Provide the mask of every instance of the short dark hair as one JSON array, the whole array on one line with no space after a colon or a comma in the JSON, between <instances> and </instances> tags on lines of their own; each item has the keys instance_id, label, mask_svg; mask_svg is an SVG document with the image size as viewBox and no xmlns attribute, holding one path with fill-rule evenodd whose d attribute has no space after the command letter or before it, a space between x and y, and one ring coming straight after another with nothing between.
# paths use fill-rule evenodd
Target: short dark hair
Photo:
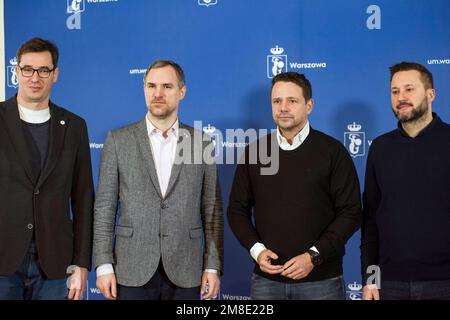
<instances>
[{"instance_id":1,"label":"short dark hair","mask_svg":"<svg viewBox=\"0 0 450 320\"><path fill-rule=\"evenodd\" d=\"M27 53L42 52L50 52L52 59L53 67L56 68L58 63L59 55L59 51L57 46L53 42L39 38L35 37L35 38L29 40L20 46L17 52L17 56L18 62L20 65L22 55Z\"/></svg>"},{"instance_id":2,"label":"short dark hair","mask_svg":"<svg viewBox=\"0 0 450 320\"><path fill-rule=\"evenodd\" d=\"M308 102L312 97L312 89L310 81L306 78L304 74L301 74L297 72L285 72L277 75L272 79L272 84L271 88L273 89L274 85L278 82L291 82L297 85L303 89L303 96L305 100L305 102Z\"/></svg>"},{"instance_id":3,"label":"short dark hair","mask_svg":"<svg viewBox=\"0 0 450 320\"><path fill-rule=\"evenodd\" d=\"M426 90L427 89L434 89L434 85L432 73L426 68L422 65L417 63L411 62L402 62L392 66L389 68L391 75L390 81L392 82L392 79L395 73L402 71L406 71L415 70L419 72L421 80Z\"/></svg>"},{"instance_id":4,"label":"short dark hair","mask_svg":"<svg viewBox=\"0 0 450 320\"><path fill-rule=\"evenodd\" d=\"M158 68L169 66L173 67L176 73L178 80L179 84L179 88L181 88L185 86L185 78L184 73L181 67L175 62L171 60L156 60L151 64L149 65L145 73L143 79L145 84L146 77L150 71L150 70Z\"/></svg>"}]
</instances>

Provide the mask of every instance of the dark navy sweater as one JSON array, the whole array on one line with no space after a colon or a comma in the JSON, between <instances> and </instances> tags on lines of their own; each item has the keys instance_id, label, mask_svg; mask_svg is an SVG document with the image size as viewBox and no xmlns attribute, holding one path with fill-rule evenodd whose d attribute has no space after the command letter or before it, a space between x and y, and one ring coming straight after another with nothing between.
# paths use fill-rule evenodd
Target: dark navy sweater
<instances>
[{"instance_id":1,"label":"dark navy sweater","mask_svg":"<svg viewBox=\"0 0 450 320\"><path fill-rule=\"evenodd\" d=\"M443 122L437 115L433 113L434 120L414 138L409 137L402 129L400 125L398 129L383 135L374 140L370 149L367 162L363 199L364 203L364 219L362 231L361 254L363 279L367 278L366 269L369 265L380 265L381 280L412 281L426 281L450 279L450 125Z\"/></svg>"},{"instance_id":2,"label":"dark navy sweater","mask_svg":"<svg viewBox=\"0 0 450 320\"><path fill-rule=\"evenodd\" d=\"M43 123L29 123L22 120L22 125L24 136L29 148L30 161L32 174L36 183L44 166L48 153L49 136L50 124L50 120ZM36 254L37 252L35 241L35 234L33 231L33 236L29 248L28 253Z\"/></svg>"},{"instance_id":3,"label":"dark navy sweater","mask_svg":"<svg viewBox=\"0 0 450 320\"><path fill-rule=\"evenodd\" d=\"M22 120L22 123L26 140L30 149L30 159L32 166L33 173L39 175L41 170L44 166L48 153L49 136L50 120L43 123L29 123Z\"/></svg>"}]
</instances>

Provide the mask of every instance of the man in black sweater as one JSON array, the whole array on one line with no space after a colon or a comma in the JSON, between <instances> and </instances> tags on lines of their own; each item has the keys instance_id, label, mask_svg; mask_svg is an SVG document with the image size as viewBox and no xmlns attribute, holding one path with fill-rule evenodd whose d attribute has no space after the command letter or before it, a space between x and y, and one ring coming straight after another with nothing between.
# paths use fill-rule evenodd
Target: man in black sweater
<instances>
[{"instance_id":1,"label":"man in black sweater","mask_svg":"<svg viewBox=\"0 0 450 320\"><path fill-rule=\"evenodd\" d=\"M442 121L432 110L432 103L435 98L432 74L423 66L416 63L402 62L391 67L391 92L392 110L399 121L398 128L375 139L370 148L366 167L364 199L364 217L361 246L362 274L366 284L363 290L363 299L450 299L450 126Z\"/></svg>"},{"instance_id":2,"label":"man in black sweater","mask_svg":"<svg viewBox=\"0 0 450 320\"><path fill-rule=\"evenodd\" d=\"M230 227L239 241L250 253L256 262L252 278L251 298L258 299L344 299L342 260L345 250L345 243L359 227L362 220L359 183L353 163L346 150L340 142L310 127L307 117L311 113L313 106L311 84L302 73L288 72L277 75L272 81L272 111L274 121L277 125L277 132L262 138L246 149L244 161L237 166L229 202L228 217ZM270 156L278 161L278 171L274 174L269 175L262 172L266 166L261 158L251 161L261 154L258 150L263 146L279 154ZM251 223L253 214L255 224Z\"/></svg>"}]
</instances>

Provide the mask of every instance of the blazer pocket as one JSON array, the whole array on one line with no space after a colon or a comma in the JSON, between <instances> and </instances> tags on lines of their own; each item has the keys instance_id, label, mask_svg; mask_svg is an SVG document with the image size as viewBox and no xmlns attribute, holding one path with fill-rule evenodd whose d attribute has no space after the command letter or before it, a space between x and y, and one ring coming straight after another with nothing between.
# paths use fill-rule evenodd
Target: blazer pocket
<instances>
[{"instance_id":1,"label":"blazer pocket","mask_svg":"<svg viewBox=\"0 0 450 320\"><path fill-rule=\"evenodd\" d=\"M203 234L203 228L201 227L196 228L190 229L190 238L192 238L192 239L201 237Z\"/></svg>"},{"instance_id":2,"label":"blazer pocket","mask_svg":"<svg viewBox=\"0 0 450 320\"><path fill-rule=\"evenodd\" d=\"M117 225L116 228L116 236L127 237L131 237L133 234L133 228L131 227L129 227Z\"/></svg>"}]
</instances>

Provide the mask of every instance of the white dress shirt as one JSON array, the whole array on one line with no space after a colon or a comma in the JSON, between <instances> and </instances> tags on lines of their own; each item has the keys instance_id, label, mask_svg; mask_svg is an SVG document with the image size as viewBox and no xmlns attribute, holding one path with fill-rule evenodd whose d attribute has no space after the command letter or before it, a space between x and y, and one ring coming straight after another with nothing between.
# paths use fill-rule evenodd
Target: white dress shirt
<instances>
[{"instance_id":1,"label":"white dress shirt","mask_svg":"<svg viewBox=\"0 0 450 320\"><path fill-rule=\"evenodd\" d=\"M147 129L150 140L150 145L152 150L153 158L155 165L159 183L162 196L164 197L166 193L175 156L178 138L179 124L178 120L164 133L153 125L150 120L146 117Z\"/></svg>"},{"instance_id":2,"label":"white dress shirt","mask_svg":"<svg viewBox=\"0 0 450 320\"><path fill-rule=\"evenodd\" d=\"M289 151L297 149L306 139L309 134L310 130L310 126L308 121L300 132L292 139L292 144L289 144L289 143L286 138L282 135L279 128L277 128L277 140L281 149L287 151Z\"/></svg>"},{"instance_id":3,"label":"white dress shirt","mask_svg":"<svg viewBox=\"0 0 450 320\"><path fill-rule=\"evenodd\" d=\"M164 197L167 191L168 185L170 178L171 172L175 157L179 130L179 123L178 118L175 122L166 132L163 132L154 126L150 120L146 117L147 130L150 142L150 145L152 152L157 174L159 184L162 196ZM103 264L96 269L97 277L108 274L115 273L112 264ZM219 271L212 269L205 269L205 272L217 273Z\"/></svg>"},{"instance_id":4,"label":"white dress shirt","mask_svg":"<svg viewBox=\"0 0 450 320\"><path fill-rule=\"evenodd\" d=\"M281 133L279 128L277 128L277 140L279 145L282 150L287 151L291 151L297 149L306 139L310 131L310 126L308 121L300 132L292 139L292 145L287 140ZM263 243L257 242L252 247L250 250L250 254L256 262L259 255L262 251L266 249ZM314 245L311 249L319 253L319 252Z\"/></svg>"}]
</instances>

